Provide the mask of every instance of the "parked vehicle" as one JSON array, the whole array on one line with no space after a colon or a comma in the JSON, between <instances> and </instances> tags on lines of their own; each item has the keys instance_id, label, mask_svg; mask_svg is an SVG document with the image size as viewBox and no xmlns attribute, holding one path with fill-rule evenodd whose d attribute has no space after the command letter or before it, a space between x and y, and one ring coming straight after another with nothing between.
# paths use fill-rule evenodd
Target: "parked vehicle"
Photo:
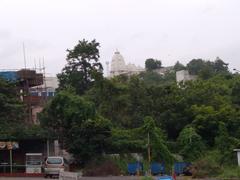
<instances>
[{"instance_id":1,"label":"parked vehicle","mask_svg":"<svg viewBox=\"0 0 240 180\"><path fill-rule=\"evenodd\" d=\"M46 159L44 167L45 178L49 177L52 178L54 176L59 176L60 172L68 170L68 166L65 159L63 157L57 156L50 156Z\"/></svg>"}]
</instances>

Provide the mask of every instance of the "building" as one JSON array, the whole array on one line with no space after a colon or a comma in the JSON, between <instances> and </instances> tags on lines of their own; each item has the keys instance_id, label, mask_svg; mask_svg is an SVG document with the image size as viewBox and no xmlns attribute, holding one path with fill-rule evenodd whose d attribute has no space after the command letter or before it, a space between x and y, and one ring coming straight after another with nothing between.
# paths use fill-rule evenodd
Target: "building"
<instances>
[{"instance_id":1,"label":"building","mask_svg":"<svg viewBox=\"0 0 240 180\"><path fill-rule=\"evenodd\" d=\"M136 66L136 65L131 63L127 64L126 64L124 59L122 55L121 55L119 51L116 51L113 56L112 58L110 72L110 76L108 72L109 67L108 69L109 62L106 62L107 68L107 76L111 78L115 76L122 75L127 75L129 76L141 73L141 72L145 72L146 70L140 66ZM173 71L173 66L168 66L170 67L162 67L158 69L156 69L153 71L161 75L165 75L168 72Z\"/></svg>"},{"instance_id":2,"label":"building","mask_svg":"<svg viewBox=\"0 0 240 180\"><path fill-rule=\"evenodd\" d=\"M161 75L165 75L165 74L174 70L174 67L173 66L169 66L167 67L162 67L154 70L154 72L155 72Z\"/></svg>"},{"instance_id":3,"label":"building","mask_svg":"<svg viewBox=\"0 0 240 180\"><path fill-rule=\"evenodd\" d=\"M27 115L25 121L29 124L39 124L38 117L37 119L38 115L42 110L44 105L47 101L49 99L55 95L55 91L58 86L58 82L57 77L44 77L43 73L30 69L22 69L18 70L4 70L0 71L0 77L6 80L14 82L17 82L17 89L20 93L20 97L19 98L26 104L27 110Z\"/></svg>"},{"instance_id":4,"label":"building","mask_svg":"<svg viewBox=\"0 0 240 180\"><path fill-rule=\"evenodd\" d=\"M48 100L55 96L55 92L58 87L58 81L57 77L45 77L43 82L44 83L38 86L35 86L30 88L30 95L32 99L38 99L43 101L44 102L42 103L40 102L33 105L32 108L31 114L32 116L32 122L35 124L39 124L38 115L43 109L43 104L44 103Z\"/></svg>"},{"instance_id":5,"label":"building","mask_svg":"<svg viewBox=\"0 0 240 180\"><path fill-rule=\"evenodd\" d=\"M32 87L39 86L43 84L44 80L43 74L41 73L36 72L36 70L28 69L19 69L21 70L4 71L0 71L0 77L1 77L9 81L16 82L17 86L17 91L19 92L20 96L19 98L25 103L27 109L26 110L27 114L25 118L25 122L28 124L35 124L35 123L32 117L33 117L33 109L36 105L40 105L43 106L44 100L38 97L33 97L30 90Z\"/></svg>"},{"instance_id":6,"label":"building","mask_svg":"<svg viewBox=\"0 0 240 180\"><path fill-rule=\"evenodd\" d=\"M119 51L116 51L113 56L112 59L111 64L110 77L112 77L120 75L130 75L139 74L141 72L145 71L145 69L139 66L137 66L134 64L128 63L130 64L126 64L123 57L120 53Z\"/></svg>"},{"instance_id":7,"label":"building","mask_svg":"<svg viewBox=\"0 0 240 180\"><path fill-rule=\"evenodd\" d=\"M183 82L184 83L191 80L194 80L198 77L194 75L190 75L188 71L186 70L180 70L182 71L177 71L176 74L176 82L178 83Z\"/></svg>"}]
</instances>

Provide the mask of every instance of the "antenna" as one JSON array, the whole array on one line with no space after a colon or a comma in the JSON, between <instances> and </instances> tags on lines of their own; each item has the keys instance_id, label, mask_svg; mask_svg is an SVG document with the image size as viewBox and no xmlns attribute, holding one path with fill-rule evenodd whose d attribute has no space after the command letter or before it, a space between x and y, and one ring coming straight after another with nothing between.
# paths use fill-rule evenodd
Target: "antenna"
<instances>
[{"instance_id":1,"label":"antenna","mask_svg":"<svg viewBox=\"0 0 240 180\"><path fill-rule=\"evenodd\" d=\"M34 64L35 72L37 70L36 63L36 59L34 57Z\"/></svg>"},{"instance_id":2,"label":"antenna","mask_svg":"<svg viewBox=\"0 0 240 180\"><path fill-rule=\"evenodd\" d=\"M47 98L47 90L46 77L45 69L44 56L42 59L43 71L43 75L44 87L45 95L44 99L46 102Z\"/></svg>"},{"instance_id":3,"label":"antenna","mask_svg":"<svg viewBox=\"0 0 240 180\"><path fill-rule=\"evenodd\" d=\"M42 72L41 65L41 60L39 58L39 68L40 74Z\"/></svg>"},{"instance_id":4,"label":"antenna","mask_svg":"<svg viewBox=\"0 0 240 180\"><path fill-rule=\"evenodd\" d=\"M26 70L26 59L25 46L23 41L23 52L24 62L24 66Z\"/></svg>"}]
</instances>

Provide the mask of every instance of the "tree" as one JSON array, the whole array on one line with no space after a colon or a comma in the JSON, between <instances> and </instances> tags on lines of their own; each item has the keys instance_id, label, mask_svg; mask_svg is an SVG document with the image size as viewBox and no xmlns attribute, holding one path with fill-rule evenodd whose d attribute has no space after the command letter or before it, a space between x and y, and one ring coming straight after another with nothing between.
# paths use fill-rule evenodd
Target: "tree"
<instances>
[{"instance_id":1,"label":"tree","mask_svg":"<svg viewBox=\"0 0 240 180\"><path fill-rule=\"evenodd\" d=\"M214 138L215 138L217 134L217 130L219 121L217 117L217 113L212 106L203 106L205 105L199 106L194 105L193 104L192 109L194 115L194 119L192 123L194 127L195 127L197 131L203 138L208 144L208 145L212 146L214 142Z\"/></svg>"},{"instance_id":2,"label":"tree","mask_svg":"<svg viewBox=\"0 0 240 180\"><path fill-rule=\"evenodd\" d=\"M24 113L25 107L24 109L24 104L20 101L19 94L17 94L17 88L15 83L12 83L4 80L0 78L0 138L3 139L13 139L23 135L24 124Z\"/></svg>"},{"instance_id":3,"label":"tree","mask_svg":"<svg viewBox=\"0 0 240 180\"><path fill-rule=\"evenodd\" d=\"M236 79L238 80L235 80L233 85L231 94L233 103L238 105L239 107L240 105L240 92L239 94L240 90L240 79Z\"/></svg>"},{"instance_id":4,"label":"tree","mask_svg":"<svg viewBox=\"0 0 240 180\"><path fill-rule=\"evenodd\" d=\"M232 164L233 159L235 159L235 155L233 158L233 152L232 154L233 149L236 149L240 147L240 143L239 139L232 137L229 134L225 124L224 123L220 123L218 129L218 135L215 139L215 144L218 149L220 152L221 153L220 158L220 165L227 163Z\"/></svg>"},{"instance_id":5,"label":"tree","mask_svg":"<svg viewBox=\"0 0 240 180\"><path fill-rule=\"evenodd\" d=\"M164 136L162 130L156 126L154 119L150 116L146 116L144 119L144 123L142 127L141 128L142 133L147 137L149 136L149 145L151 148L151 160L152 162L157 161L164 161L169 168L172 164L173 162L173 157L168 148L164 139ZM147 140L148 142L148 139Z\"/></svg>"},{"instance_id":6,"label":"tree","mask_svg":"<svg viewBox=\"0 0 240 180\"><path fill-rule=\"evenodd\" d=\"M167 134L169 139L175 140L177 137L182 128L188 124L189 123L188 119L189 115L186 110L188 106L187 105L185 101L185 98L183 93L184 91L175 84L170 84L172 85L154 86L148 88L148 93L150 97L151 107L151 115L156 121L157 126L162 128L162 129L166 131Z\"/></svg>"},{"instance_id":7,"label":"tree","mask_svg":"<svg viewBox=\"0 0 240 180\"><path fill-rule=\"evenodd\" d=\"M149 96L147 93L147 90L145 85L143 81L139 78L135 76L132 76L130 79L128 86L129 100L129 112L131 116L131 122L132 122L130 127L134 128L135 127L140 127L143 123L143 118L146 116L151 114L151 104Z\"/></svg>"},{"instance_id":8,"label":"tree","mask_svg":"<svg viewBox=\"0 0 240 180\"><path fill-rule=\"evenodd\" d=\"M158 161L163 161L169 167L172 165L173 161L173 157L168 148L166 144L165 136L164 135L161 129L156 126L155 122L151 116L147 116L145 117L144 118L144 122L141 126L137 128L127 129L115 129L117 128L112 129L112 135L111 140L112 144L113 152L117 153L122 152L120 153L138 152L142 153L147 157L148 155L147 150L149 146L151 150L151 162Z\"/></svg>"},{"instance_id":9,"label":"tree","mask_svg":"<svg viewBox=\"0 0 240 180\"><path fill-rule=\"evenodd\" d=\"M144 71L146 72L142 72L139 74L139 78L143 80L146 85L151 86L153 85L160 84L163 82L163 75L160 75L159 73L151 71Z\"/></svg>"},{"instance_id":10,"label":"tree","mask_svg":"<svg viewBox=\"0 0 240 180\"><path fill-rule=\"evenodd\" d=\"M187 68L185 66L178 61L177 61L174 66L174 70L177 71L185 70Z\"/></svg>"},{"instance_id":11,"label":"tree","mask_svg":"<svg viewBox=\"0 0 240 180\"><path fill-rule=\"evenodd\" d=\"M177 140L178 144L180 148L180 153L184 158L184 160L189 161L193 161L197 159L202 156L205 149L205 146L200 135L199 135L193 127L189 126L187 126L181 131Z\"/></svg>"},{"instance_id":12,"label":"tree","mask_svg":"<svg viewBox=\"0 0 240 180\"><path fill-rule=\"evenodd\" d=\"M176 82L176 75L174 71L171 71L167 72L163 75L153 71L146 71L144 72L143 72L139 74L139 78L143 81L146 86L151 86L162 85L166 85L175 84Z\"/></svg>"},{"instance_id":13,"label":"tree","mask_svg":"<svg viewBox=\"0 0 240 180\"><path fill-rule=\"evenodd\" d=\"M152 59L154 58L150 58L145 61L145 66L146 70L151 71L156 69L161 68L162 63L161 62L160 60Z\"/></svg>"},{"instance_id":14,"label":"tree","mask_svg":"<svg viewBox=\"0 0 240 180\"><path fill-rule=\"evenodd\" d=\"M84 164L90 160L95 156L101 155L106 147L107 140L111 133L110 129L111 123L97 114L95 109L94 104L77 95L72 92L65 91L61 91L56 95L50 103L46 106L41 115L41 124L44 128L48 129L49 133L58 138L63 147L69 152L73 154L76 159L79 163Z\"/></svg>"},{"instance_id":15,"label":"tree","mask_svg":"<svg viewBox=\"0 0 240 180\"><path fill-rule=\"evenodd\" d=\"M94 102L98 112L103 116L111 121L115 126L126 127L131 127L132 122L129 115L129 104L128 85L127 87L128 82L122 79L122 76L118 76L114 78L109 80L110 79L103 79L101 82L96 84L86 93L85 97L91 101Z\"/></svg>"},{"instance_id":16,"label":"tree","mask_svg":"<svg viewBox=\"0 0 240 180\"><path fill-rule=\"evenodd\" d=\"M206 68L206 62L204 60L200 59L195 59L191 60L187 65L187 68L190 74L194 75L198 75L200 72Z\"/></svg>"},{"instance_id":17,"label":"tree","mask_svg":"<svg viewBox=\"0 0 240 180\"><path fill-rule=\"evenodd\" d=\"M102 71L103 69L101 64L99 61L99 43L94 40L90 42L89 42L84 39L81 41L79 41L77 45L71 50L67 50L68 53L67 58L67 64L63 69L61 73L57 75L57 76L59 80L59 90L67 89L69 87L73 87L77 93L77 94L81 95L92 86L95 81L102 78Z\"/></svg>"},{"instance_id":18,"label":"tree","mask_svg":"<svg viewBox=\"0 0 240 180\"><path fill-rule=\"evenodd\" d=\"M187 68L190 73L190 74L197 75L201 78L204 79L208 79L212 77L217 74L229 74L228 68L228 64L223 61L219 58L217 56L217 59L213 62L209 61L205 61L201 59L194 59L190 61L187 65Z\"/></svg>"},{"instance_id":19,"label":"tree","mask_svg":"<svg viewBox=\"0 0 240 180\"><path fill-rule=\"evenodd\" d=\"M214 66L215 72L228 72L228 64L226 63L218 57L217 57L214 63Z\"/></svg>"},{"instance_id":20,"label":"tree","mask_svg":"<svg viewBox=\"0 0 240 180\"><path fill-rule=\"evenodd\" d=\"M111 125L110 121L100 116L97 116L93 119L88 119L80 124L76 124L72 126L69 133L67 134L66 139L66 145L69 147L67 148L70 153L74 154L74 156L79 162L80 163L84 165L85 164L91 160L100 156L104 153L106 152L106 150L110 144L111 130Z\"/></svg>"}]
</instances>

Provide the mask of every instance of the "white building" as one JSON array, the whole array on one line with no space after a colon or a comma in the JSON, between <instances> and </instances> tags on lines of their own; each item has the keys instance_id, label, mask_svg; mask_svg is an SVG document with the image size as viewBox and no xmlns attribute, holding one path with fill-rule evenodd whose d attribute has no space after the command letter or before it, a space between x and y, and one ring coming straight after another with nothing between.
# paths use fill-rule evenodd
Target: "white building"
<instances>
[{"instance_id":1,"label":"white building","mask_svg":"<svg viewBox=\"0 0 240 180\"><path fill-rule=\"evenodd\" d=\"M116 51L113 56L112 59L111 64L110 77L112 77L124 74L127 75L139 74L141 72L145 71L145 69L139 66L137 66L134 64L128 63L130 64L126 64L123 57L120 53L119 51Z\"/></svg>"},{"instance_id":2,"label":"white building","mask_svg":"<svg viewBox=\"0 0 240 180\"><path fill-rule=\"evenodd\" d=\"M35 98L36 102L31 108L31 112L32 118L31 118L34 124L39 124L38 115L41 111L42 113L44 103L47 99L52 97L55 96L55 92L58 87L59 82L57 77L45 77L44 79L44 83L41 85L33 87L30 90L30 91L32 102Z\"/></svg>"},{"instance_id":3,"label":"white building","mask_svg":"<svg viewBox=\"0 0 240 180\"><path fill-rule=\"evenodd\" d=\"M155 72L161 75L165 75L165 74L174 70L174 67L173 66L169 66L167 67L162 67L154 70L154 72Z\"/></svg>"},{"instance_id":4,"label":"white building","mask_svg":"<svg viewBox=\"0 0 240 180\"><path fill-rule=\"evenodd\" d=\"M35 95L40 96L54 96L55 94L55 92L58 87L59 81L58 83L58 78L56 77L45 77L44 79L44 83L42 85L36 86L31 88L31 92L34 93L35 91Z\"/></svg>"},{"instance_id":5,"label":"white building","mask_svg":"<svg viewBox=\"0 0 240 180\"><path fill-rule=\"evenodd\" d=\"M176 79L177 83L183 82L184 83L187 81L194 80L198 77L194 75L190 75L188 71L186 70L180 70L182 71L177 71L176 74Z\"/></svg>"}]
</instances>

